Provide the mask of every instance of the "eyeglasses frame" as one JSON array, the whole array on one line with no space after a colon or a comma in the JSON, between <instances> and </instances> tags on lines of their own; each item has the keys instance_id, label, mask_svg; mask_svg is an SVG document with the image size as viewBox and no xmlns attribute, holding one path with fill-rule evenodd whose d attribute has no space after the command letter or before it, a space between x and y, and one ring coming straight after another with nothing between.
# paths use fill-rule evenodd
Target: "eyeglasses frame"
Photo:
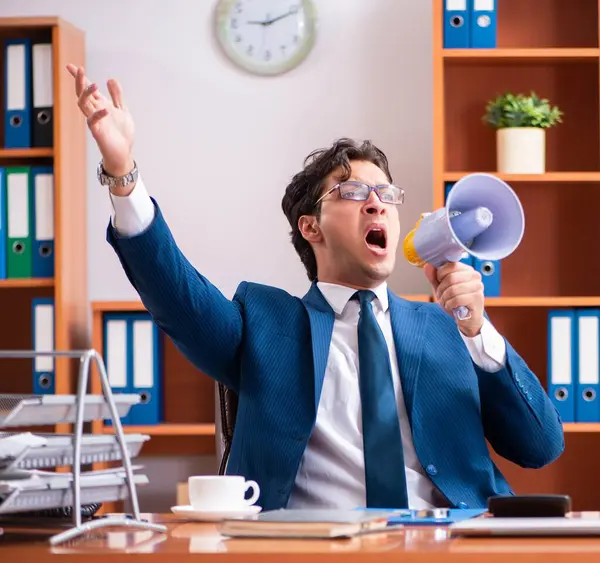
<instances>
[{"instance_id":1,"label":"eyeglasses frame","mask_svg":"<svg viewBox=\"0 0 600 563\"><path fill-rule=\"evenodd\" d=\"M352 198L344 198L340 191L340 198L352 201L366 201L370 197L370 193L374 191L381 202L385 204L394 205L400 205L404 203L404 190L395 184L380 184L373 186L360 182L352 180L347 180L343 182L337 183L318 199L315 203L315 207L327 196L335 190L340 188L343 184L349 183L368 188L369 192L365 199L361 199L357 200ZM385 187L389 187L391 186L395 188L401 193L401 200L397 202L390 202L381 200L379 189Z\"/></svg>"}]
</instances>

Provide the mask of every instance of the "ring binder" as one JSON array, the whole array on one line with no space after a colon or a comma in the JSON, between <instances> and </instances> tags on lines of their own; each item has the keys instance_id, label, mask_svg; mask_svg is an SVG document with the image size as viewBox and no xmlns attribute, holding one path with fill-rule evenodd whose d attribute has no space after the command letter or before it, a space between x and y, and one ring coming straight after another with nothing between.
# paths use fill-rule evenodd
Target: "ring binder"
<instances>
[{"instance_id":1,"label":"ring binder","mask_svg":"<svg viewBox=\"0 0 600 563\"><path fill-rule=\"evenodd\" d=\"M132 445L130 437L128 444L119 418L125 415L131 406L140 401L139 395L131 394L112 395L104 363L100 354L95 349L67 351L34 351L16 350L0 351L0 358L33 358L45 356L80 359L77 395L0 395L0 427L28 426L42 424L75 423L75 430L71 438L72 452L68 447L66 457L72 461L72 476L69 489L68 477L62 477L63 483L53 487L53 495L44 494L44 509L61 508L68 504L72 508L73 526L50 537L49 544L56 545L99 528L121 526L166 533L166 526L142 520L140 513L136 485L148 480L144 475L134 477L130 458ZM83 476L85 496L82 503L82 480L81 469L82 461L90 452L89 439L84 440L82 423L111 417L123 467L107 472L100 476L87 474ZM97 485L104 494L120 497L122 484L126 486L132 506L133 518L127 515L102 518L82 523L82 506L103 500L89 497L90 487ZM103 392L102 396L87 394L90 365L92 361L97 365ZM1 506L16 504L23 489L16 487L8 492ZM59 440L53 444L55 449L66 446ZM35 486L28 489L24 494L35 495ZM26 456L21 456L19 462L33 455L30 449ZM31 501L26 499L26 504L31 507ZM4 532L0 526L0 536Z\"/></svg>"}]
</instances>

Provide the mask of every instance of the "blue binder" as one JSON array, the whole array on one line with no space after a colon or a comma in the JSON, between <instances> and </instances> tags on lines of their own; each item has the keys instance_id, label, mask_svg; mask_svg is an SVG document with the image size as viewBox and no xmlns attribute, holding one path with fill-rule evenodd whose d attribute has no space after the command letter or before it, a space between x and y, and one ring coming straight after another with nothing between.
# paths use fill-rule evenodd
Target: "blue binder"
<instances>
[{"instance_id":1,"label":"blue binder","mask_svg":"<svg viewBox=\"0 0 600 563\"><path fill-rule=\"evenodd\" d=\"M6 172L5 168L0 167L0 279L7 279L7 201Z\"/></svg>"},{"instance_id":2,"label":"blue binder","mask_svg":"<svg viewBox=\"0 0 600 563\"><path fill-rule=\"evenodd\" d=\"M130 366L131 360L130 348L131 336L129 328L128 317L126 313L105 313L103 317L103 356L109 383L113 394L124 393L131 393L130 376L131 370ZM122 425L130 424L131 408L129 413L120 419ZM105 420L106 426L112 426L111 418Z\"/></svg>"},{"instance_id":3,"label":"blue binder","mask_svg":"<svg viewBox=\"0 0 600 563\"><path fill-rule=\"evenodd\" d=\"M32 349L38 352L46 352L55 350L54 298L34 298L32 301ZM35 394L55 394L55 361L54 357L46 355L42 355L33 358L33 373L32 392Z\"/></svg>"},{"instance_id":4,"label":"blue binder","mask_svg":"<svg viewBox=\"0 0 600 563\"><path fill-rule=\"evenodd\" d=\"M474 259L472 255L468 254L468 255L459 261L468 265L473 266L474 264ZM447 200L448 195L454 184L453 182L446 182L445 185L445 193L444 202L448 201Z\"/></svg>"},{"instance_id":5,"label":"blue binder","mask_svg":"<svg viewBox=\"0 0 600 563\"><path fill-rule=\"evenodd\" d=\"M482 260L477 258L473 258L473 266L482 276L482 280L484 287L484 293L486 297L499 297L501 294L501 262L498 260Z\"/></svg>"},{"instance_id":6,"label":"blue binder","mask_svg":"<svg viewBox=\"0 0 600 563\"><path fill-rule=\"evenodd\" d=\"M54 180L53 166L48 167L32 167L30 177L32 184L32 197L33 201L32 210L33 215L32 258L32 278L49 278L54 277Z\"/></svg>"},{"instance_id":7,"label":"blue binder","mask_svg":"<svg viewBox=\"0 0 600 563\"><path fill-rule=\"evenodd\" d=\"M576 358L577 340L575 311L571 309L555 309L548 312L548 344L547 348L548 360L548 394L564 422L575 422L575 397L574 380L576 373Z\"/></svg>"},{"instance_id":8,"label":"blue binder","mask_svg":"<svg viewBox=\"0 0 600 563\"><path fill-rule=\"evenodd\" d=\"M471 47L480 49L485 48L496 48L497 44L497 19L496 10L497 0L468 0L471 2L470 27Z\"/></svg>"},{"instance_id":9,"label":"blue binder","mask_svg":"<svg viewBox=\"0 0 600 563\"><path fill-rule=\"evenodd\" d=\"M131 314L129 319L130 325L132 346L131 351L132 358L131 365L131 392L141 394L141 400L139 404L133 406L131 410L131 424L140 425L155 425L161 423L163 419L163 405L161 375L162 371L162 347L159 331L150 314L145 312Z\"/></svg>"},{"instance_id":10,"label":"blue binder","mask_svg":"<svg viewBox=\"0 0 600 563\"><path fill-rule=\"evenodd\" d=\"M600 338L600 309L582 309L576 311L577 329L577 347L574 351L577 367L576 371L577 377L575 385L576 390L575 409L575 422L600 422L600 364L599 360Z\"/></svg>"},{"instance_id":11,"label":"blue binder","mask_svg":"<svg viewBox=\"0 0 600 563\"><path fill-rule=\"evenodd\" d=\"M31 117L32 97L31 74L31 39L9 39L5 41L4 58L4 111L5 148L31 148Z\"/></svg>"},{"instance_id":12,"label":"blue binder","mask_svg":"<svg viewBox=\"0 0 600 563\"><path fill-rule=\"evenodd\" d=\"M460 48L470 48L470 11L467 4L467 0L444 0L444 12L443 16L444 24L444 34L443 45L445 49Z\"/></svg>"}]
</instances>

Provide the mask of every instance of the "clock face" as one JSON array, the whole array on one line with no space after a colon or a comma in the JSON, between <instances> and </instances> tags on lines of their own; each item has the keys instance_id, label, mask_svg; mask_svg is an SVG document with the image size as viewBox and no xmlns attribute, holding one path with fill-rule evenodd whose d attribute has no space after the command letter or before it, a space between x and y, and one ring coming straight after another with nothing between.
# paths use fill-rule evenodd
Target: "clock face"
<instances>
[{"instance_id":1,"label":"clock face","mask_svg":"<svg viewBox=\"0 0 600 563\"><path fill-rule=\"evenodd\" d=\"M235 63L249 71L257 74L274 75L289 71L305 59L314 44L316 27L316 11L312 0L220 0L217 11L217 34L224 51Z\"/></svg>"}]
</instances>

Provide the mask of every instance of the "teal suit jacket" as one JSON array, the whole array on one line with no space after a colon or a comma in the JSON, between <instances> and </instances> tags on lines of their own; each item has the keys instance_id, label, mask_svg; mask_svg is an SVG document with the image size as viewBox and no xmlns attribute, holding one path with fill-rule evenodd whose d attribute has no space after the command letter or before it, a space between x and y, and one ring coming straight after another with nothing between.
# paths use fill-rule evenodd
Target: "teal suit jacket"
<instances>
[{"instance_id":1,"label":"teal suit jacket","mask_svg":"<svg viewBox=\"0 0 600 563\"><path fill-rule=\"evenodd\" d=\"M242 281L231 301L192 266L179 249L155 200L156 215L151 225L140 235L121 238L109 222L106 237L116 252L126 274L159 327L199 370L237 392L239 402L236 425L227 471L257 481L262 489L258 504L267 510L286 506L305 449L315 423L334 323L334 313L314 283L302 300L278 288ZM555 460L565 448L561 421L544 388L508 341L506 367L495 373L482 371L472 360L452 318L435 303L410 302L389 292L390 313L402 387L416 452L424 469L452 507L468 508L486 507L488 497L513 491L490 457L486 439L498 454L523 467L539 468Z\"/></svg>"}]
</instances>

